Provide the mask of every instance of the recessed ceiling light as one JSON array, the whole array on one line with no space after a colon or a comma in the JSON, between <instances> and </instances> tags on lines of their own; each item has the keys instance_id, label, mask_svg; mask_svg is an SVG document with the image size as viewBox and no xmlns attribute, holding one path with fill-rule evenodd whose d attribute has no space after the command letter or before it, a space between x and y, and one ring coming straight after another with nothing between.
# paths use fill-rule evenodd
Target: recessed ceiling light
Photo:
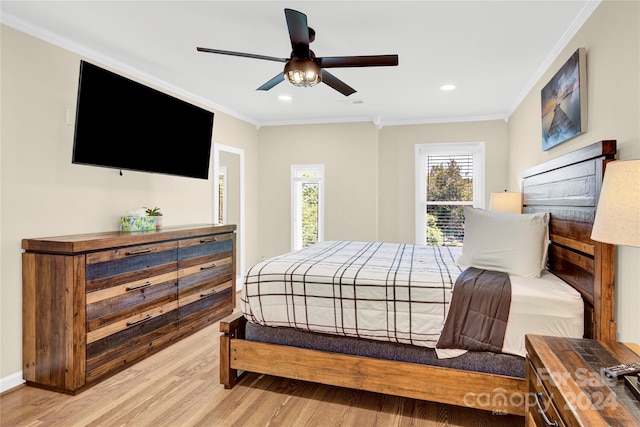
<instances>
[{"instance_id":1,"label":"recessed ceiling light","mask_svg":"<svg viewBox=\"0 0 640 427\"><path fill-rule=\"evenodd\" d=\"M291 101L292 99L292 97L288 95L279 95L278 98L279 100L284 101Z\"/></svg>"},{"instance_id":2,"label":"recessed ceiling light","mask_svg":"<svg viewBox=\"0 0 640 427\"><path fill-rule=\"evenodd\" d=\"M455 89L456 87L455 85L451 84L446 84L440 87L440 89L444 91L450 91Z\"/></svg>"}]
</instances>

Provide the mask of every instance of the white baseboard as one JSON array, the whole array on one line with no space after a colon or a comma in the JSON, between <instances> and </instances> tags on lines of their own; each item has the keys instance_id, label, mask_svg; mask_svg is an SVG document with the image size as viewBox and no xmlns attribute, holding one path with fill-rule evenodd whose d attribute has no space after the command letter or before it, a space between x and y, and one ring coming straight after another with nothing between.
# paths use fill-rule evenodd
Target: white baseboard
<instances>
[{"instance_id":1,"label":"white baseboard","mask_svg":"<svg viewBox=\"0 0 640 427\"><path fill-rule=\"evenodd\" d=\"M18 372L2 378L0 378L0 393L2 393L20 385L25 382L22 377L22 371Z\"/></svg>"}]
</instances>

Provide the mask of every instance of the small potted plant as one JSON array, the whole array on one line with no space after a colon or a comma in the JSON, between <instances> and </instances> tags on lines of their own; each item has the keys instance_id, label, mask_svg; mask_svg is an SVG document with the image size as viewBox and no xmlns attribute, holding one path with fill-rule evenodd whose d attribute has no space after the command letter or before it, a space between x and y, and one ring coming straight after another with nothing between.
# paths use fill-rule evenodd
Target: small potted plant
<instances>
[{"instance_id":1,"label":"small potted plant","mask_svg":"<svg viewBox=\"0 0 640 427\"><path fill-rule=\"evenodd\" d=\"M160 208L158 207L151 208L145 207L145 212L147 216L152 216L156 217L156 229L160 229L162 226L162 218L163 214L160 212Z\"/></svg>"}]
</instances>

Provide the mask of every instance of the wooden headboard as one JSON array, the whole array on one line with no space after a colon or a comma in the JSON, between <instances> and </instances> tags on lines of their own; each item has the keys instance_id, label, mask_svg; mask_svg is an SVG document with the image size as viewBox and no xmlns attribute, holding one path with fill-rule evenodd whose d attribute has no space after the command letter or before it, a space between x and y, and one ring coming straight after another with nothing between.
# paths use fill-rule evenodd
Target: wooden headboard
<instances>
[{"instance_id":1,"label":"wooden headboard","mask_svg":"<svg viewBox=\"0 0 640 427\"><path fill-rule=\"evenodd\" d=\"M616 326L614 318L614 289L615 249L613 245L601 243L590 239L591 232L605 168L608 162L614 160L616 152L616 140L605 140L582 148L527 170L522 175L523 213L547 212L551 214L550 225L549 256L547 269L564 280L581 293L585 304L585 337L603 340L616 340Z\"/></svg>"}]
</instances>

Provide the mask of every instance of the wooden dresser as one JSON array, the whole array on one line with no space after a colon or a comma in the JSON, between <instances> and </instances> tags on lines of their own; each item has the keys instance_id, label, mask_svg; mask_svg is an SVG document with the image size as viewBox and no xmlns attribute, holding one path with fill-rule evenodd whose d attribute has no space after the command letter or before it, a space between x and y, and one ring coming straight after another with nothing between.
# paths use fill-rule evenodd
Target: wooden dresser
<instances>
[{"instance_id":1,"label":"wooden dresser","mask_svg":"<svg viewBox=\"0 0 640 427\"><path fill-rule=\"evenodd\" d=\"M617 381L605 377L601 370L606 367L640 360L640 355L631 350L629 346L618 342L528 335L525 342L527 353L527 380L529 389L525 422L527 427L542 426L640 426L640 401L633 394L622 379Z\"/></svg>"},{"instance_id":2,"label":"wooden dresser","mask_svg":"<svg viewBox=\"0 0 640 427\"><path fill-rule=\"evenodd\" d=\"M111 232L22 240L23 296L23 377L29 385L74 394L119 371L231 313L235 306L235 225L194 225L139 232Z\"/></svg>"}]
</instances>

